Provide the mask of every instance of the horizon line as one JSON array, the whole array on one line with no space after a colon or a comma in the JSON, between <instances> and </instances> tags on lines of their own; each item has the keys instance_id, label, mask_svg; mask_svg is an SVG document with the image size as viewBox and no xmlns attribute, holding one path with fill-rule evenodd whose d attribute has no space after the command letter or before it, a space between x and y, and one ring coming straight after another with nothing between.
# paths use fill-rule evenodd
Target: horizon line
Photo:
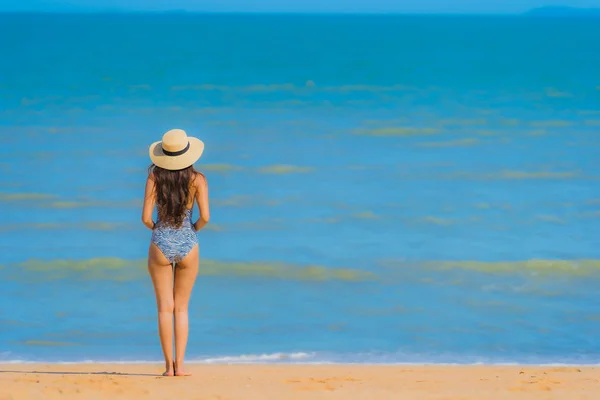
<instances>
[{"instance_id":1,"label":"horizon line","mask_svg":"<svg viewBox=\"0 0 600 400\"><path fill-rule=\"evenodd\" d=\"M231 14L254 15L260 14L291 15L378 15L401 16L517 16L526 15L530 10L522 12L504 12L500 13L492 12L405 12L371 11L198 11L176 10L162 10L158 11L150 10L41 10L37 11L15 10L0 10L0 14L206 14L210 15L215 14Z\"/></svg>"},{"instance_id":2,"label":"horizon line","mask_svg":"<svg viewBox=\"0 0 600 400\"><path fill-rule=\"evenodd\" d=\"M414 12L388 11L276 11L264 10L260 11L210 10L187 10L183 9L157 10L88 9L75 7L70 9L42 10L0 10L0 15L38 15L42 14L67 15L142 15L146 14L155 15L277 15L333 16L452 16L509 17L554 18L581 18L598 17L600 8L556 7L541 7L528 9L523 11L503 12L484 12L466 11L446 12L428 11ZM566 10L566 14L554 14L538 15L533 12L542 9L555 9ZM572 14L567 11L594 11L589 14Z\"/></svg>"}]
</instances>

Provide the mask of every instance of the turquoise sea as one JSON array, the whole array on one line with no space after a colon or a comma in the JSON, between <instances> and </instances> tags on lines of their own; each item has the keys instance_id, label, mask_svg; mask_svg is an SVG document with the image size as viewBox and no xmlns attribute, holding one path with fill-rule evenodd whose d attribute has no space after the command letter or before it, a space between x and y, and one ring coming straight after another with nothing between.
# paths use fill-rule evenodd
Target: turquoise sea
<instances>
[{"instance_id":1,"label":"turquoise sea","mask_svg":"<svg viewBox=\"0 0 600 400\"><path fill-rule=\"evenodd\" d=\"M206 151L196 167L209 177L212 221L200 234L201 270L191 304L191 332L187 358L196 362L514 363L600 363L600 24L597 19L501 17L145 14L0 14L0 361L160 361L161 355L156 329L154 296L144 263L151 232L141 224L141 203L148 164L147 146L170 128L182 128L205 141Z\"/></svg>"}]
</instances>

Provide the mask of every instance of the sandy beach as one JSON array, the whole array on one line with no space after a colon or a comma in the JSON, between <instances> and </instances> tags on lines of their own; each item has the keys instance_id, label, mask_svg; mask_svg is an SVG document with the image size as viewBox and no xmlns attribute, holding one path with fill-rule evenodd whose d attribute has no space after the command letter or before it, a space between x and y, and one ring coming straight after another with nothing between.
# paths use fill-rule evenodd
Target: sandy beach
<instances>
[{"instance_id":1,"label":"sandy beach","mask_svg":"<svg viewBox=\"0 0 600 400\"><path fill-rule=\"evenodd\" d=\"M371 399L427 399L460 400L531 399L597 399L600 392L600 367L469 366L405 366L333 365L190 365L189 369L194 375L190 377L161 377L160 365L84 364L57 365L33 364L9 364L0 366L0 400L43 399L199 399Z\"/></svg>"}]
</instances>

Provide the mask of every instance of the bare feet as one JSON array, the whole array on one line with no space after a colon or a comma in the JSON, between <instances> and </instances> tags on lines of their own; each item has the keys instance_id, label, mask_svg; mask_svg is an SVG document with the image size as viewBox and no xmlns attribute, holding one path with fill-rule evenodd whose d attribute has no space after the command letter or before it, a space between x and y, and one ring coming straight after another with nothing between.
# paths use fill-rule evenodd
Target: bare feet
<instances>
[{"instance_id":1,"label":"bare feet","mask_svg":"<svg viewBox=\"0 0 600 400\"><path fill-rule=\"evenodd\" d=\"M182 367L180 368L177 367L175 363L174 362L174 366L175 376L191 376L192 374L188 372L184 371L184 370Z\"/></svg>"},{"instance_id":2,"label":"bare feet","mask_svg":"<svg viewBox=\"0 0 600 400\"><path fill-rule=\"evenodd\" d=\"M175 368L174 369L175 364L173 363L169 365L167 365L166 370L162 375L163 376L174 376L174 372Z\"/></svg>"}]
</instances>

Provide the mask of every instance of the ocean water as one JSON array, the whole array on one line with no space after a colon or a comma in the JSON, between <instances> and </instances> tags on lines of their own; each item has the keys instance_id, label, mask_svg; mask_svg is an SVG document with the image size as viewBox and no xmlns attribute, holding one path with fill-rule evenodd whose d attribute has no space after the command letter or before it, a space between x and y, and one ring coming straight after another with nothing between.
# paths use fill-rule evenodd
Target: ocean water
<instances>
[{"instance_id":1,"label":"ocean water","mask_svg":"<svg viewBox=\"0 0 600 400\"><path fill-rule=\"evenodd\" d=\"M530 19L522 17L438 17L396 16L132 14L114 15L4 15L0 19L0 361L159 361L161 357L156 328L153 292L144 262L151 233L140 222L148 145L176 126L205 141L206 151L196 167L208 176L212 222L200 233L201 269L191 304L190 360L201 362L516 363L600 363L600 162L600 23L593 19Z\"/></svg>"}]
</instances>

